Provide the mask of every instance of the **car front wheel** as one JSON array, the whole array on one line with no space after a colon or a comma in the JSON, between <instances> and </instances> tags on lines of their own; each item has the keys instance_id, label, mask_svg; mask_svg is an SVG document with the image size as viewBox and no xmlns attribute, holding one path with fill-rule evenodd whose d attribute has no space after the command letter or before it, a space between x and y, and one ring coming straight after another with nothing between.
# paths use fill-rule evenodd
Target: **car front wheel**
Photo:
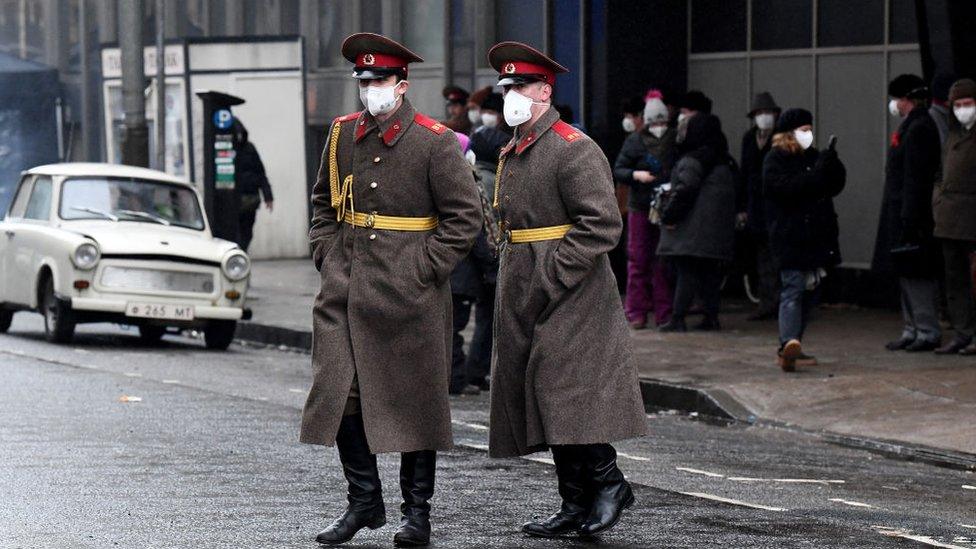
<instances>
[{"instance_id":1,"label":"car front wheel","mask_svg":"<svg viewBox=\"0 0 976 549\"><path fill-rule=\"evenodd\" d=\"M53 279L49 276L44 280L44 291L41 302L41 312L44 317L45 337L49 342L58 343L69 343L74 336L75 324L71 316L71 312L65 304L56 298Z\"/></svg>"},{"instance_id":2,"label":"car front wheel","mask_svg":"<svg viewBox=\"0 0 976 549\"><path fill-rule=\"evenodd\" d=\"M204 329L204 338L207 349L216 350L226 350L233 340L236 329L236 321L213 321Z\"/></svg>"},{"instance_id":3,"label":"car front wheel","mask_svg":"<svg viewBox=\"0 0 976 549\"><path fill-rule=\"evenodd\" d=\"M13 315L13 311L5 310L0 310L0 333L6 333L11 325Z\"/></svg>"}]
</instances>

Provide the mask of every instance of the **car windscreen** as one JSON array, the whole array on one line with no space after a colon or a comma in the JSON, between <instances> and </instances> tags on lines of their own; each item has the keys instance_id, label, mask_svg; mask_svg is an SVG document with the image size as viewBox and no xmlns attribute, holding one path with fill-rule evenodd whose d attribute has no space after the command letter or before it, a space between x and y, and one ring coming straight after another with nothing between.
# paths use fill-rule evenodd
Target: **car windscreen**
<instances>
[{"instance_id":1,"label":"car windscreen","mask_svg":"<svg viewBox=\"0 0 976 549\"><path fill-rule=\"evenodd\" d=\"M76 177L62 182L59 215L64 220L93 219L109 219L116 221L154 223L202 230L205 226L196 193L191 189L179 185L150 180L126 178Z\"/></svg>"}]
</instances>

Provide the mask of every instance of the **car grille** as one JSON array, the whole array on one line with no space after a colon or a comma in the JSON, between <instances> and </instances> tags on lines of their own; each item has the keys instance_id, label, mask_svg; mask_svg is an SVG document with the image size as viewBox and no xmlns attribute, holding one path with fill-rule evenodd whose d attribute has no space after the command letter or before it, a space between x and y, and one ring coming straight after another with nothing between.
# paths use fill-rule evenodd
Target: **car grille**
<instances>
[{"instance_id":1,"label":"car grille","mask_svg":"<svg viewBox=\"0 0 976 549\"><path fill-rule=\"evenodd\" d=\"M210 294L214 291L214 275L209 273L164 270L130 267L123 267L109 266L104 268L100 280L101 286L107 289L118 290L162 291Z\"/></svg>"}]
</instances>

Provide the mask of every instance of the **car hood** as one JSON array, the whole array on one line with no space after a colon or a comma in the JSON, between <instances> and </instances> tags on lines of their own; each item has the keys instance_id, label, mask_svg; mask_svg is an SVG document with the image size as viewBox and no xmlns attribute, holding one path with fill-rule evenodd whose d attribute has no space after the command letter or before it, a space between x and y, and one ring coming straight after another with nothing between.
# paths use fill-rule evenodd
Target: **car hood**
<instances>
[{"instance_id":1,"label":"car hood","mask_svg":"<svg viewBox=\"0 0 976 549\"><path fill-rule=\"evenodd\" d=\"M144 223L122 222L97 222L63 223L62 228L92 239L97 243L102 255L164 255L184 257L204 261L220 262L227 252L238 247L235 243L212 237L208 232Z\"/></svg>"}]
</instances>

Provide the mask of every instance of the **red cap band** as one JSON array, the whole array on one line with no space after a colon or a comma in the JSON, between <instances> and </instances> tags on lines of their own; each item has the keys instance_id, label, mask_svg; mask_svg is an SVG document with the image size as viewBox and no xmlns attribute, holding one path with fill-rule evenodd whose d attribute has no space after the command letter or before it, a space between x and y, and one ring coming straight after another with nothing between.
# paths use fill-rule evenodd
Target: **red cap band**
<instances>
[{"instance_id":1,"label":"red cap band","mask_svg":"<svg viewBox=\"0 0 976 549\"><path fill-rule=\"evenodd\" d=\"M366 68L373 67L382 68L406 68L408 64L407 59L392 55L376 53L362 53L357 55L355 64L358 69L359 67Z\"/></svg>"},{"instance_id":2,"label":"red cap band","mask_svg":"<svg viewBox=\"0 0 976 549\"><path fill-rule=\"evenodd\" d=\"M544 82L554 85L555 73L551 68L545 66L523 61L513 61L503 64L501 72L502 75L534 75L542 78Z\"/></svg>"}]
</instances>

